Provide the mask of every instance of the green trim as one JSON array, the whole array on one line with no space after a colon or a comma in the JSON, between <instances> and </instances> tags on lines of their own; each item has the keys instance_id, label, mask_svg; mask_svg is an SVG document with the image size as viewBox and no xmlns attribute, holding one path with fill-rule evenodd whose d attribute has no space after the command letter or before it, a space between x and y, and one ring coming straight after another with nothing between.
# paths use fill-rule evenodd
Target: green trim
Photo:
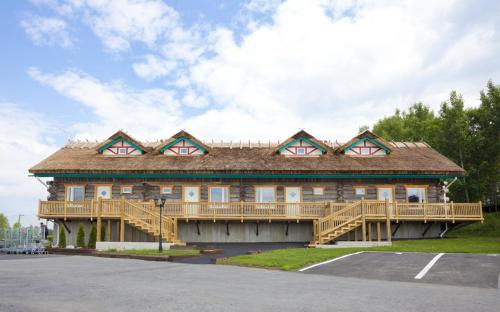
<instances>
[{"instance_id":1,"label":"green trim","mask_svg":"<svg viewBox=\"0 0 500 312\"><path fill-rule=\"evenodd\" d=\"M124 141L126 142L135 148L139 150L143 153L145 152L145 151L134 143L129 140L120 136L98 149L98 152L101 153L106 149L119 141Z\"/></svg>"},{"instance_id":2,"label":"green trim","mask_svg":"<svg viewBox=\"0 0 500 312\"><path fill-rule=\"evenodd\" d=\"M344 149L344 151L347 151L351 149L351 148L359 143L363 142L366 140L367 140L381 148L387 152L385 153L390 153L390 148L371 138L367 136L361 138Z\"/></svg>"},{"instance_id":3,"label":"green trim","mask_svg":"<svg viewBox=\"0 0 500 312\"><path fill-rule=\"evenodd\" d=\"M199 149L203 151L203 153L207 153L207 150L203 147L186 137L183 136L178 138L172 142L167 144L160 149L161 154L162 153L168 148L174 145L183 140L187 141L188 142L193 145Z\"/></svg>"},{"instance_id":4,"label":"green trim","mask_svg":"<svg viewBox=\"0 0 500 312\"><path fill-rule=\"evenodd\" d=\"M278 153L280 153L289 146L293 145L294 144L298 141L302 140L312 145L317 148L323 153L327 150L326 149L316 143L305 137L300 137L298 138L297 138L285 145L280 148L279 147Z\"/></svg>"},{"instance_id":5,"label":"green trim","mask_svg":"<svg viewBox=\"0 0 500 312\"><path fill-rule=\"evenodd\" d=\"M392 178L432 179L441 179L458 177L456 175L448 175L442 174L438 175L428 174L361 174L351 173L329 174L281 174L229 173L217 173L213 174L197 173L36 173L32 176L39 177L81 178L224 178L247 179L285 179L289 178L316 179L353 179Z\"/></svg>"}]
</instances>

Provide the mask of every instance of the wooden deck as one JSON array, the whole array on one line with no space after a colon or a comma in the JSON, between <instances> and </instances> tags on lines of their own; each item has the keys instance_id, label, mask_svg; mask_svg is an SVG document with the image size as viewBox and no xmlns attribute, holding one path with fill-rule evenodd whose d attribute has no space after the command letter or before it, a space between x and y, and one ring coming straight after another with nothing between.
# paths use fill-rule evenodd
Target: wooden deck
<instances>
[{"instance_id":1,"label":"wooden deck","mask_svg":"<svg viewBox=\"0 0 500 312\"><path fill-rule=\"evenodd\" d=\"M359 200L351 203L319 202L285 203L266 203L244 202L215 203L207 202L166 202L164 207L162 224L164 231L162 236L168 241L177 241L177 220L204 220L237 220L242 222L249 221L290 221L299 222L304 221L313 222L314 234L313 244L322 244L332 240L360 226L364 228L368 222L385 222L389 225L391 221L446 221L450 222L483 221L483 217L481 203L400 203L396 202ZM103 219L115 219L120 220L120 240L123 240L125 223L138 228L154 236L158 236L160 220L159 209L153 201L133 201L122 199L114 199L108 200L101 199L97 200L71 201L39 201L38 218L63 220L72 219L96 219L98 229ZM100 241L100 229L96 232ZM379 232L380 224L376 224Z\"/></svg>"}]
</instances>

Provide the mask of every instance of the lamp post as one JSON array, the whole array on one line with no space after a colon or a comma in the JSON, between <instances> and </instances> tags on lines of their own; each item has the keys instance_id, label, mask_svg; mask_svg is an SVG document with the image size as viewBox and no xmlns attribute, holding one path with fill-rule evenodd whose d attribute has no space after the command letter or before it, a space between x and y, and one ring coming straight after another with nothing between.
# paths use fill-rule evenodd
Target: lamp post
<instances>
[{"instance_id":1,"label":"lamp post","mask_svg":"<svg viewBox=\"0 0 500 312\"><path fill-rule=\"evenodd\" d=\"M160 211L159 230L159 242L158 251L160 254L163 250L162 243L162 213L163 209L166 199L164 198L158 198L157 203L157 204L159 207Z\"/></svg>"}]
</instances>

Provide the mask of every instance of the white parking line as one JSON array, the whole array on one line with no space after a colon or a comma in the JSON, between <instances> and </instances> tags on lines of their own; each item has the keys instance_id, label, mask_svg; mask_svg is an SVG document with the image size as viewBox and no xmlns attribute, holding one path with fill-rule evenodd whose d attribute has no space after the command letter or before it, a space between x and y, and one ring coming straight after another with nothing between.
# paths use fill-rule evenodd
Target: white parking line
<instances>
[{"instance_id":1,"label":"white parking line","mask_svg":"<svg viewBox=\"0 0 500 312\"><path fill-rule=\"evenodd\" d=\"M354 255L360 254L364 252L362 251L354 253L350 254L349 254L336 258L319 263L303 268L297 271L302 272L315 267L329 263Z\"/></svg>"},{"instance_id":2,"label":"white parking line","mask_svg":"<svg viewBox=\"0 0 500 312\"><path fill-rule=\"evenodd\" d=\"M432 267L439 259L441 257L445 254L443 253L441 253L437 255L413 278L415 279L422 279Z\"/></svg>"}]
</instances>

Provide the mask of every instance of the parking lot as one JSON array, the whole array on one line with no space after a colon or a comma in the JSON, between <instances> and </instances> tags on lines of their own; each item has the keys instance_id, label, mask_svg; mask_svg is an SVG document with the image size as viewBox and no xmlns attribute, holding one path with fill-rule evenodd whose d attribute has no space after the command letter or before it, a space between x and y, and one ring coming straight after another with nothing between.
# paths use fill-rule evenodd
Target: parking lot
<instances>
[{"instance_id":1,"label":"parking lot","mask_svg":"<svg viewBox=\"0 0 500 312\"><path fill-rule=\"evenodd\" d=\"M357 254L353 254L347 257L315 266L302 271L307 274L317 274L368 279L407 282L425 283L486 288L497 288L500 271L500 255L456 254L414 253L374 252L363 252Z\"/></svg>"}]
</instances>

